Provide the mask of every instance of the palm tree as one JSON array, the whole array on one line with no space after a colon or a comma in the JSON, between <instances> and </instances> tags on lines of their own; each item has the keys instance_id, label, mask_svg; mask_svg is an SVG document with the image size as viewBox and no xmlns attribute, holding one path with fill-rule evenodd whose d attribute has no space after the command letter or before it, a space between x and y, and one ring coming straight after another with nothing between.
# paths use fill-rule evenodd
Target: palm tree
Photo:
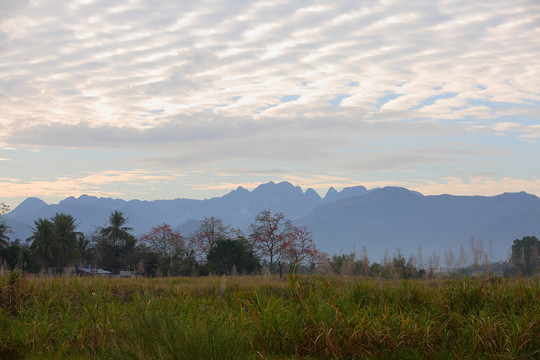
<instances>
[{"instance_id":1,"label":"palm tree","mask_svg":"<svg viewBox=\"0 0 540 360\"><path fill-rule=\"evenodd\" d=\"M109 224L111 225L105 228L101 229L101 233L105 238L111 242L113 246L116 246L119 240L125 243L132 238L132 235L128 232L134 230L131 227L123 226L127 223L128 219L124 217L122 212L115 210L109 217Z\"/></svg>"},{"instance_id":2,"label":"palm tree","mask_svg":"<svg viewBox=\"0 0 540 360\"><path fill-rule=\"evenodd\" d=\"M40 219L34 221L33 235L26 240L29 242L31 241L30 250L32 254L48 268L56 266L57 264L58 243L55 234L54 224L50 220L38 218Z\"/></svg>"},{"instance_id":3,"label":"palm tree","mask_svg":"<svg viewBox=\"0 0 540 360\"><path fill-rule=\"evenodd\" d=\"M57 213L52 219L54 226L55 233L58 243L60 260L62 266L73 264L75 260L79 255L77 238L82 235L81 233L76 231L75 219L70 215Z\"/></svg>"}]
</instances>

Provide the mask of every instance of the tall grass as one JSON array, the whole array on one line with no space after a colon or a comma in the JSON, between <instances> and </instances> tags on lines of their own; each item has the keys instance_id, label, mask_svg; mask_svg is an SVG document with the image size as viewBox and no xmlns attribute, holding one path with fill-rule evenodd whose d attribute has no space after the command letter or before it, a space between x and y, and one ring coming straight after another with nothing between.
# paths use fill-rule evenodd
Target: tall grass
<instances>
[{"instance_id":1,"label":"tall grass","mask_svg":"<svg viewBox=\"0 0 540 360\"><path fill-rule=\"evenodd\" d=\"M120 279L27 277L15 271L0 278L0 358L163 359L282 359L300 358L313 359L412 358L464 359L471 358L534 359L540 357L540 288L538 279L471 279L424 281L381 281L370 279L334 277L304 277L292 276L286 281L266 276L151 279Z\"/></svg>"}]
</instances>

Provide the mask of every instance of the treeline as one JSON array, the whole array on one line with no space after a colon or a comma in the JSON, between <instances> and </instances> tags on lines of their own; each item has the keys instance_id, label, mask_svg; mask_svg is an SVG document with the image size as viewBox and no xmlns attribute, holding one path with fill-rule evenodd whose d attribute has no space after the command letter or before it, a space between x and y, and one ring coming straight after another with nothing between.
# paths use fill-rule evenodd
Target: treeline
<instances>
[{"instance_id":1,"label":"treeline","mask_svg":"<svg viewBox=\"0 0 540 360\"><path fill-rule=\"evenodd\" d=\"M461 245L457 257L451 249L445 249L442 258L435 250L425 259L420 246L416 254L411 254L407 260L399 250L391 258L387 251L381 263L371 262L370 263L365 246L360 256L355 253L336 255L329 259L328 270L334 274L377 277L388 279L407 279L430 278L443 274L448 277L461 277L471 275L491 275L514 276L518 275L529 276L540 272L540 240L533 236L526 236L521 239L514 240L508 260L495 262L492 258L491 243L488 241L488 249L485 249L483 240L477 241L471 237L469 253Z\"/></svg>"},{"instance_id":2,"label":"treeline","mask_svg":"<svg viewBox=\"0 0 540 360\"><path fill-rule=\"evenodd\" d=\"M212 216L203 218L197 232L186 236L172 230L168 224L160 224L138 238L133 235L127 220L119 210L111 213L106 226L99 227L89 236L77 231L76 219L66 214L57 214L50 219L34 220L33 235L24 241L9 242L9 228L0 220L0 258L5 266L11 269L18 268L31 273L60 273L76 265L89 265L116 273L124 269L141 276L192 276L214 274L252 274L267 273L282 274L286 272L335 274L377 277L391 279L409 279L431 277L442 272L448 275L462 276L467 274L494 273L501 275L532 275L540 270L540 242L534 235L514 240L509 261L504 263L494 263L484 247L483 241L471 240L470 259L462 245L457 256L450 250L445 250L443 259L434 251L425 260L420 247L417 253L405 258L399 251L391 257L386 253L382 263L370 262L365 246L360 255L353 253L330 256L316 248L309 230L304 227L297 227L281 213L273 213L266 209L257 215L245 234L240 230L224 224L222 220ZM3 214L8 208L3 206Z\"/></svg>"},{"instance_id":3,"label":"treeline","mask_svg":"<svg viewBox=\"0 0 540 360\"><path fill-rule=\"evenodd\" d=\"M293 269L305 272L314 272L325 255L316 249L310 233L305 227L297 227L281 213L276 213L266 210L258 214L249 228L248 234L225 224L217 217L205 217L197 231L187 237L175 231L166 223L152 228L148 233L137 238L132 233L133 229L128 226L128 221L119 210L110 214L107 225L95 229L94 233L88 236L78 231L76 219L67 214L57 214L50 219L35 219L31 236L24 241L18 240L10 243L7 235L9 230L3 222L0 231L0 255L5 265L11 269L16 267L28 272L62 273L66 268L78 265L88 265L116 273L122 270L129 270L138 275L149 276L164 276L222 274L252 274L264 272L279 273Z\"/></svg>"}]
</instances>

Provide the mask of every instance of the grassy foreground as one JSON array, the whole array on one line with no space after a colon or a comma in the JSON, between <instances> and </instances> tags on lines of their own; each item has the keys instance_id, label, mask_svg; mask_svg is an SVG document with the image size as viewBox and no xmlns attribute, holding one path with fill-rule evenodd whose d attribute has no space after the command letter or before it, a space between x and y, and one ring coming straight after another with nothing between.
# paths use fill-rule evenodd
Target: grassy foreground
<instances>
[{"instance_id":1,"label":"grassy foreground","mask_svg":"<svg viewBox=\"0 0 540 360\"><path fill-rule=\"evenodd\" d=\"M53 278L26 277L14 272L0 278L0 359L30 358L133 359L334 359L382 358L387 359L450 359L483 358L534 359L540 357L540 289L538 279L472 279L424 281L381 281L336 277L291 277L284 281L271 277L229 277L141 279Z\"/></svg>"}]
</instances>

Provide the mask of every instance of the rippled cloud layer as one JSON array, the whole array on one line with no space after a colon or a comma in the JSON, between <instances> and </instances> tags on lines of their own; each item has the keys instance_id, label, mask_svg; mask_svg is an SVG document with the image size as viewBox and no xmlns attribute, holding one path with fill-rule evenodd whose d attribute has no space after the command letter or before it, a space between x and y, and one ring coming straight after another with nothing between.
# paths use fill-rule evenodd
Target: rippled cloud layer
<instances>
[{"instance_id":1,"label":"rippled cloud layer","mask_svg":"<svg viewBox=\"0 0 540 360\"><path fill-rule=\"evenodd\" d=\"M188 195L202 189L221 189L229 185L283 179L321 188L327 185L326 176L338 184L380 184L414 186L417 190L471 193L526 190L540 194L540 172L531 168L531 160L540 161L540 4L536 1L384 1L366 2L336 1L143 1L41 1L0 1L0 156L1 176L12 191L0 194L4 197L36 189L36 196L43 192L30 177L53 183L63 176L73 180L72 187L66 184L62 188L82 193L89 178L64 158L53 156L55 149L70 151L73 161L85 159L95 174L110 171L180 171L190 180L178 185ZM37 149L59 172L47 175L31 173L32 159L24 154ZM96 192L110 193L102 183ZM130 196L128 185L118 196ZM103 157L104 150L118 155ZM176 197L171 191L159 195Z\"/></svg>"}]
</instances>

